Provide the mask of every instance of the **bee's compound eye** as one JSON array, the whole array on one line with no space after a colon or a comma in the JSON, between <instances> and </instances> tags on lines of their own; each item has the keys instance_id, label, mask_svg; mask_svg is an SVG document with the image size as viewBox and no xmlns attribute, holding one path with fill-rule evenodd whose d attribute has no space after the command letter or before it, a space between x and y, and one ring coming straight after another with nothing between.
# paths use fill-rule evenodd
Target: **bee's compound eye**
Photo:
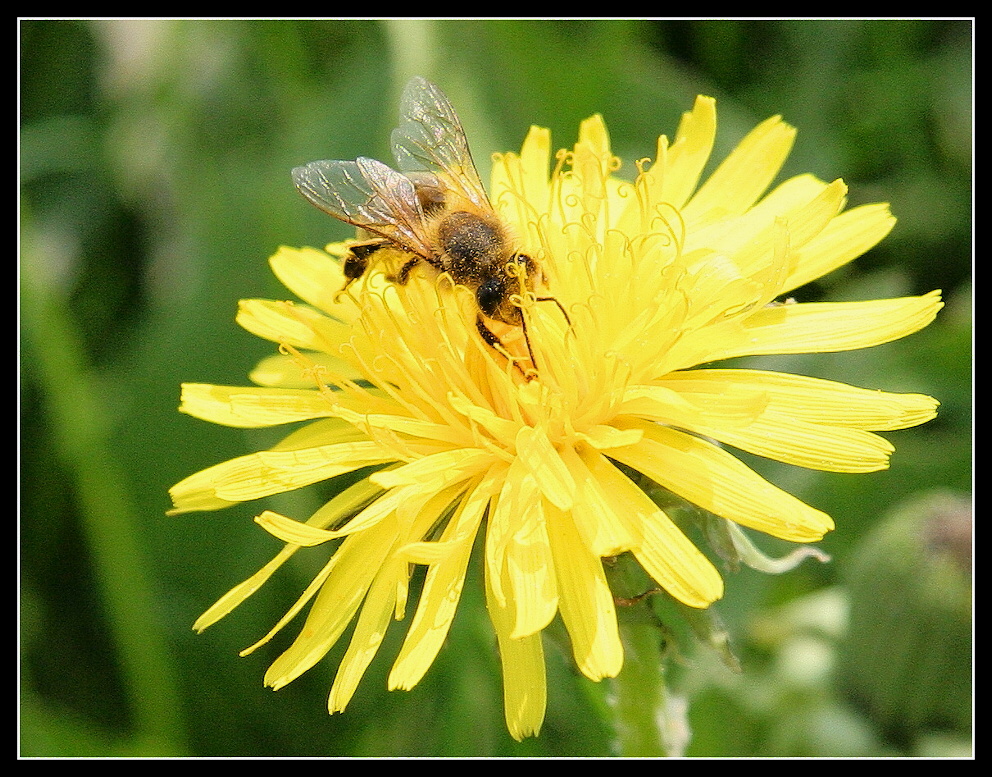
<instances>
[{"instance_id":1,"label":"bee's compound eye","mask_svg":"<svg viewBox=\"0 0 992 777\"><path fill-rule=\"evenodd\" d=\"M490 278L478 286L476 293L477 301L480 309L487 317L499 319L498 313L507 291L506 278L501 275Z\"/></svg>"}]
</instances>

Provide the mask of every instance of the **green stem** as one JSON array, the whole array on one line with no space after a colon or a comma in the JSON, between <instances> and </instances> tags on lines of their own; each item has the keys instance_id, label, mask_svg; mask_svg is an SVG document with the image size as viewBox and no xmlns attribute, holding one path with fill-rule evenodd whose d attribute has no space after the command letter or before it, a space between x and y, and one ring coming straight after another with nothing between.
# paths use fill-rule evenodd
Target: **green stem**
<instances>
[{"instance_id":1,"label":"green stem","mask_svg":"<svg viewBox=\"0 0 992 777\"><path fill-rule=\"evenodd\" d=\"M125 485L126 474L112 453L108 438L109 419L95 389L94 375L85 363L82 346L67 314L68 307L44 280L45 257L31 250L28 225L22 231L21 307L23 331L32 374L36 377L44 396L58 452L74 480L83 524L109 620L133 714L135 739L132 747L143 754L174 755L184 751L179 697L160 625L153 616L158 610L146 572L147 568L135 530L137 515Z\"/></svg>"},{"instance_id":2,"label":"green stem","mask_svg":"<svg viewBox=\"0 0 992 777\"><path fill-rule=\"evenodd\" d=\"M621 618L621 633L625 654L623 671L613 680L614 696L613 703L618 755L625 757L663 757L669 755L664 729L666 702L665 670L660 649L660 632L655 624Z\"/></svg>"},{"instance_id":3,"label":"green stem","mask_svg":"<svg viewBox=\"0 0 992 777\"><path fill-rule=\"evenodd\" d=\"M624 667L612 683L611 704L617 754L624 757L655 757L682 756L690 738L684 702L668 688L666 658L671 649L670 643L674 636L658 617L654 603L655 596L664 596L628 553L615 559L605 567L617 604L617 618L624 651Z\"/></svg>"},{"instance_id":4,"label":"green stem","mask_svg":"<svg viewBox=\"0 0 992 777\"><path fill-rule=\"evenodd\" d=\"M400 88L414 75L421 75L425 77L434 77L438 68L438 23L428 19L393 19L382 22L386 33L388 46L393 66L393 79Z\"/></svg>"}]
</instances>

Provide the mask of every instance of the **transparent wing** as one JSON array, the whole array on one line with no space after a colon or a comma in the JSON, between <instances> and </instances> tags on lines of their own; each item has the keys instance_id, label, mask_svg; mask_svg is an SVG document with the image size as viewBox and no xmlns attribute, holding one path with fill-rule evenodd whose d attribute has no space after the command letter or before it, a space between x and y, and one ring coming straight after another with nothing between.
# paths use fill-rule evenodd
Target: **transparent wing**
<instances>
[{"instance_id":1,"label":"transparent wing","mask_svg":"<svg viewBox=\"0 0 992 777\"><path fill-rule=\"evenodd\" d=\"M293 169L292 174L295 184L304 197L321 210L338 219L388 239L405 249L426 258L432 255L423 234L424 215L412 181L379 161L361 156L354 161L325 160L313 162Z\"/></svg>"},{"instance_id":2,"label":"transparent wing","mask_svg":"<svg viewBox=\"0 0 992 777\"><path fill-rule=\"evenodd\" d=\"M447 187L455 190L478 206L490 208L488 198L473 161L461 123L447 98L439 88L422 77L414 77L405 87L401 100L399 125L392 133L392 144L399 170L407 174L425 171L441 175Z\"/></svg>"}]
</instances>

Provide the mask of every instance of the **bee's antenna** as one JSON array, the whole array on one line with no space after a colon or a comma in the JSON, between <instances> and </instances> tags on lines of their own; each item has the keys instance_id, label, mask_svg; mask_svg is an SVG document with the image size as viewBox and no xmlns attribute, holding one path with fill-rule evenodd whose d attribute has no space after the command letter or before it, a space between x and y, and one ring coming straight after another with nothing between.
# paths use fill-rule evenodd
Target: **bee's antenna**
<instances>
[{"instance_id":1,"label":"bee's antenna","mask_svg":"<svg viewBox=\"0 0 992 777\"><path fill-rule=\"evenodd\" d=\"M566 310L559 300L552 296L545 296L543 297L534 297L535 301L538 302L550 301L555 303L565 319L570 329L572 325L570 318Z\"/></svg>"}]
</instances>

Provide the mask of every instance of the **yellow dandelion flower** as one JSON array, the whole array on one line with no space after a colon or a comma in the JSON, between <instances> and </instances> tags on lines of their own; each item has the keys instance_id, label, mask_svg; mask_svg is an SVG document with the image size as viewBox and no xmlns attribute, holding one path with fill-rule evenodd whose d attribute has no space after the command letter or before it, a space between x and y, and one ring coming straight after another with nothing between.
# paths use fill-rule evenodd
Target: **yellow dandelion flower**
<instances>
[{"instance_id":1,"label":"yellow dandelion flower","mask_svg":"<svg viewBox=\"0 0 992 777\"><path fill-rule=\"evenodd\" d=\"M533 259L500 269L516 285L503 297L523 313L485 316L488 337L480 327L480 281L411 261L410 242L394 241L365 267L345 243L320 250L281 248L270 260L275 274L303 303L243 300L237 322L281 347L251 374L256 388L184 385L181 411L215 423L247 428L306 421L273 448L215 465L173 487L174 512L210 510L291 490L364 468L375 469L302 522L265 510L255 520L286 545L273 560L211 607L194 625L201 630L238 606L300 548L333 542L334 555L262 644L309 604L305 623L293 643L269 668L264 682L281 688L318 662L354 621L354 631L330 692L329 711L343 711L393 619L404 618L412 569L427 567L422 591L389 678L390 689L411 689L438 654L452 621L477 537L483 533L485 595L503 666L506 723L517 740L540 731L547 697L541 631L560 614L579 670L592 681L617 675L624 660L614 603L601 560L629 552L664 591L690 607L705 608L723 595L723 582L715 567L629 475L634 472L715 515L785 540L813 543L834 527L831 517L769 483L736 458L728 447L803 467L849 473L883 470L894 448L876 432L911 427L935 416L937 402L927 396L881 392L798 375L703 366L737 356L838 351L869 347L907 335L929 324L942 304L938 295L860 302L799 304L783 300L790 291L861 255L887 235L895 221L884 203L844 210L846 186L802 174L769 189L789 151L795 131L776 116L757 126L700 186L716 132L715 102L700 96L671 141L661 136L654 162L640 161L629 181L621 178L600 116L584 121L575 147L552 158L549 131L532 127L520 152L495 158L489 199L521 254Z\"/></svg>"}]
</instances>

